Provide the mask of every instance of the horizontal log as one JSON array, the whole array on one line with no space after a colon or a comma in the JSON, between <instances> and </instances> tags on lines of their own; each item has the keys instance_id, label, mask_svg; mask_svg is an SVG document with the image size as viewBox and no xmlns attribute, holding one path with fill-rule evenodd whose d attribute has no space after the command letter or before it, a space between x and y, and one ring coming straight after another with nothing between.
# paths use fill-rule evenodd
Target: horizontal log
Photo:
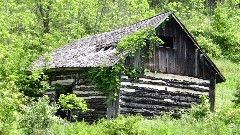
<instances>
[{"instance_id":1,"label":"horizontal log","mask_svg":"<svg viewBox=\"0 0 240 135\"><path fill-rule=\"evenodd\" d=\"M176 88L187 89L199 92L209 92L209 88L208 87L204 87L195 85L186 85L182 84L166 83L159 82L147 81L143 81L135 83L127 82L121 82L121 86L123 87L130 86L134 87L132 86L138 86L138 84L141 85L146 84L147 87L148 83L150 85L162 86L163 88L164 86L167 87L165 86Z\"/></svg>"},{"instance_id":2,"label":"horizontal log","mask_svg":"<svg viewBox=\"0 0 240 135\"><path fill-rule=\"evenodd\" d=\"M209 87L210 82L208 81L210 80L204 80L200 81L202 80L200 79L196 81L196 79L197 79L199 78L195 78L195 81L179 80L181 79L171 78L168 79L164 78L151 76L145 75L139 75L138 78L142 78L154 80L161 80L162 82L169 83L174 83L188 85L197 85ZM137 79L138 80L134 80L127 78L127 79L125 78L121 78L121 81L126 82L124 81L131 82L141 82L141 80Z\"/></svg>"},{"instance_id":3,"label":"horizontal log","mask_svg":"<svg viewBox=\"0 0 240 135\"><path fill-rule=\"evenodd\" d=\"M52 75L51 77L50 75L51 81L61 80L72 79L76 78L76 75Z\"/></svg>"},{"instance_id":4,"label":"horizontal log","mask_svg":"<svg viewBox=\"0 0 240 135\"><path fill-rule=\"evenodd\" d=\"M165 110L169 110L170 108L170 111L172 107L168 107L159 105L146 104L132 103L121 102L120 107L120 108L124 107L127 108L140 109L144 108L145 109L155 109L165 111Z\"/></svg>"},{"instance_id":5,"label":"horizontal log","mask_svg":"<svg viewBox=\"0 0 240 135\"><path fill-rule=\"evenodd\" d=\"M140 114L144 116L148 116L161 115L163 114L163 112L158 110L154 110L140 109L125 108L120 108L120 114Z\"/></svg>"},{"instance_id":6,"label":"horizontal log","mask_svg":"<svg viewBox=\"0 0 240 135\"><path fill-rule=\"evenodd\" d=\"M120 94L121 92L120 96L121 94L120 98L125 97L135 98L136 97L146 97L154 99L159 99L163 100L165 99L169 99L177 101L188 102L194 102L199 103L201 102L199 97L197 98L184 96L178 95L174 95L159 93L149 93L145 91L140 91L132 93L126 92L121 91Z\"/></svg>"},{"instance_id":7,"label":"horizontal log","mask_svg":"<svg viewBox=\"0 0 240 135\"><path fill-rule=\"evenodd\" d=\"M95 98L100 99L106 99L106 96L90 96L86 97L81 97L81 98L86 100L89 99L89 100L92 99L97 99Z\"/></svg>"},{"instance_id":8,"label":"horizontal log","mask_svg":"<svg viewBox=\"0 0 240 135\"><path fill-rule=\"evenodd\" d=\"M127 102L144 103L157 105L161 104L162 105L169 105L169 104L173 106L183 106L190 107L192 103L197 103L197 101L193 99L180 97L174 96L176 97L171 97L171 96L160 99L156 99L155 97L141 96L143 97L127 96L121 96L121 101L124 100L122 101ZM164 100L167 99L169 100Z\"/></svg>"},{"instance_id":9,"label":"horizontal log","mask_svg":"<svg viewBox=\"0 0 240 135\"><path fill-rule=\"evenodd\" d=\"M76 85L74 89L72 90L75 91L96 91L96 88L92 86L87 86L83 85L85 86L81 85Z\"/></svg>"},{"instance_id":10,"label":"horizontal log","mask_svg":"<svg viewBox=\"0 0 240 135\"><path fill-rule=\"evenodd\" d=\"M73 92L73 94L74 94L78 97L97 97L98 96L106 98L107 97L103 94L95 93L86 93L80 94Z\"/></svg>"},{"instance_id":11,"label":"horizontal log","mask_svg":"<svg viewBox=\"0 0 240 135\"><path fill-rule=\"evenodd\" d=\"M147 72L143 75L142 76L150 77L158 79L173 80L179 81L181 82L185 81L188 82L202 84L200 83L205 84L210 84L210 80L207 80L199 78L187 76L172 74L156 73L151 72Z\"/></svg>"},{"instance_id":12,"label":"horizontal log","mask_svg":"<svg viewBox=\"0 0 240 135\"><path fill-rule=\"evenodd\" d=\"M148 105L154 105L154 107L157 106L163 106L170 107L168 106L182 108L186 109L184 108L189 108L191 107L191 103L181 102L169 102L164 100L160 100L148 98L134 98L130 99L126 98L123 98L119 104L120 104L120 107L123 103L123 105L127 103L131 103L130 104L132 103Z\"/></svg>"},{"instance_id":13,"label":"horizontal log","mask_svg":"<svg viewBox=\"0 0 240 135\"><path fill-rule=\"evenodd\" d=\"M138 87L136 91L137 92L132 92L120 91L120 96L121 94L130 95L135 94L139 96L145 96L145 94L150 94L150 96L152 92L153 94L151 95L156 96L154 95L158 96L165 95L175 96L179 96L190 97L199 99L200 98L200 94L196 94L185 92L175 91L171 91L161 90L149 88L142 87Z\"/></svg>"},{"instance_id":14,"label":"horizontal log","mask_svg":"<svg viewBox=\"0 0 240 135\"><path fill-rule=\"evenodd\" d=\"M88 102L95 103L97 102L104 103L108 100L105 98L94 98L92 99L87 99L84 101Z\"/></svg>"},{"instance_id":15,"label":"horizontal log","mask_svg":"<svg viewBox=\"0 0 240 135\"><path fill-rule=\"evenodd\" d=\"M103 104L87 104L88 108L91 109L103 109L107 108L107 106Z\"/></svg>"}]
</instances>

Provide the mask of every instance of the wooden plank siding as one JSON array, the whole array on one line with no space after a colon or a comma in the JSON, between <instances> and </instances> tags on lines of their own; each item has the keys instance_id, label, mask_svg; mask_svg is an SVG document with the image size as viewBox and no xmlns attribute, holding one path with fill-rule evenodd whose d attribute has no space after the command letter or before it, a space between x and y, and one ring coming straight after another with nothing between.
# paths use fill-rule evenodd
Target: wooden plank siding
<instances>
[{"instance_id":1,"label":"wooden plank siding","mask_svg":"<svg viewBox=\"0 0 240 135\"><path fill-rule=\"evenodd\" d=\"M158 29L157 34L159 36L173 37L173 48L155 45L154 49L153 50L153 56L149 58L148 51L150 49L146 48L142 49L141 51L137 51L136 55L133 57L127 57L126 63L127 65L131 65L131 63L134 63L134 66L140 68L140 67L144 67L148 69L153 72L167 73L174 74L184 75L206 79L211 79L212 73L213 73L212 69L206 59L202 54L200 54L199 48L197 48L194 44L194 43L189 37L182 29L179 25L174 19L170 19L165 25L162 29ZM140 59L143 55L145 58Z\"/></svg>"}]
</instances>

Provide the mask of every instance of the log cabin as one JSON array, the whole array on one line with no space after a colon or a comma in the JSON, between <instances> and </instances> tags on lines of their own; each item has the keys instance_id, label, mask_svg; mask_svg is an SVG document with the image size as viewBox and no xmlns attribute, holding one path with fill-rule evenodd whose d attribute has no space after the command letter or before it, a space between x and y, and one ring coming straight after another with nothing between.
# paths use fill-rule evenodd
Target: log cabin
<instances>
[{"instance_id":1,"label":"log cabin","mask_svg":"<svg viewBox=\"0 0 240 135\"><path fill-rule=\"evenodd\" d=\"M52 59L46 63L43 57L41 57L31 64L38 69L47 65L48 69L45 74L49 75L49 84L53 87L45 93L50 96L53 102L57 102L59 94L63 94L56 89L56 83L65 87L65 93L73 93L86 100L89 110L86 112L74 112L78 117L79 120L92 121L102 118L114 118L121 114L140 114L147 117L156 115L160 115L164 112L190 108L192 104L201 103L199 95L208 95L210 104L210 110L214 112L215 92L215 85L226 80L212 61L202 50L194 38L176 16L170 12L166 12L128 26L119 29L80 39L74 42L68 44L50 53ZM119 75L121 87L115 91L117 94L116 100L109 103L106 102L109 97L99 91L92 85L83 80L82 72L92 68L96 68L101 66L106 67L113 67L121 58L116 52L116 48L121 39L132 34L137 31L151 28L155 30L157 36L165 42L160 46L154 46L153 51L153 55L151 58L147 57L144 58L140 55L146 55L146 48L138 50L134 56L125 56L125 65L130 65L139 68L144 67L149 71L138 76L133 83L129 76L122 74Z\"/></svg>"}]
</instances>

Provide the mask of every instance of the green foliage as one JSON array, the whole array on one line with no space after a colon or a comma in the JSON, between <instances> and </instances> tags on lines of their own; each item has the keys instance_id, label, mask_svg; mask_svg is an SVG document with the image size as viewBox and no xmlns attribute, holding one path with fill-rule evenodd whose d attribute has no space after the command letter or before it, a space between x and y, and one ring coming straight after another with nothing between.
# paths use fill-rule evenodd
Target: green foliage
<instances>
[{"instance_id":1,"label":"green foliage","mask_svg":"<svg viewBox=\"0 0 240 135\"><path fill-rule=\"evenodd\" d=\"M136 0L132 1L122 0L111 1L93 0L59 0L57 1L51 0L22 1L22 0L17 2L13 1L0 1L1 6L0 11L2 14L0 16L1 29L0 36L0 80L8 82L13 80L25 94L30 96L35 95L39 96L43 89L42 85L39 82L39 78L34 75L34 77L28 77L26 74L26 70L28 69L31 62L41 55L45 56L45 54L57 48L80 38L100 32L102 32L124 26L154 15L154 11L149 9L148 4L146 0ZM29 88L31 86L35 87L33 89ZM35 85L35 80L38 85Z\"/></svg>"},{"instance_id":2,"label":"green foliage","mask_svg":"<svg viewBox=\"0 0 240 135\"><path fill-rule=\"evenodd\" d=\"M236 135L240 133L239 126L236 124L227 124L221 119L223 115L222 112L218 112L220 113L213 113L207 116L200 120L197 120L189 115L185 115L187 116L180 119L174 119L167 115L163 116L163 117L152 119L154 120L143 120L141 124L144 129L146 129L146 135L150 135L154 134L155 135L159 134L166 135L173 135L177 134L192 135L213 134L211 135L228 134Z\"/></svg>"},{"instance_id":3,"label":"green foliage","mask_svg":"<svg viewBox=\"0 0 240 135\"><path fill-rule=\"evenodd\" d=\"M105 94L108 95L110 91L113 91L119 88L120 86L119 72L121 68L121 64L118 64L112 67L113 68L108 67L92 68L88 71L87 76L88 80L95 86L96 86L96 89Z\"/></svg>"},{"instance_id":4,"label":"green foliage","mask_svg":"<svg viewBox=\"0 0 240 135\"><path fill-rule=\"evenodd\" d=\"M122 0L106 1L98 0L96 5L95 5L97 8L97 12L95 20L93 29L96 30L93 32L97 33L114 29L125 26L129 24L132 24L145 18L150 17L154 14L154 10L149 9L149 6L147 0L130 0L132 1L126 0Z\"/></svg>"},{"instance_id":5,"label":"green foliage","mask_svg":"<svg viewBox=\"0 0 240 135\"><path fill-rule=\"evenodd\" d=\"M29 133L38 134L106 134L104 124L97 124L89 125L82 122L72 123L64 122L60 124L54 120L52 111L47 111L50 107L46 101L33 102L28 105L25 104L25 97L18 91L22 91L26 95L33 96L31 95L39 96L47 87L46 83L41 71L35 71L29 76L25 73L31 62L41 55L45 55L46 53L67 43L86 36L114 29L125 26L154 15L154 11L150 9L146 0L115 0L111 1L93 0L43 0L27 1L21 0L17 1L9 0L7 1L0 1L0 81L0 134L25 134ZM239 8L235 5L240 2L237 0L228 0L222 1L213 8L207 5L205 0L166 0L162 1L158 0L148 0L157 12L162 12L168 10L172 10L186 26L188 29L196 38L201 47L212 57L219 57L226 58L239 63L239 12ZM216 99L216 113L208 115L198 120L186 117L178 119L167 118L141 121L139 135L145 129L143 134L239 134L239 107L232 108L233 102L230 100L238 100L238 94L234 97L233 93L239 93L235 89L239 89L237 83L240 77L239 73L239 65L226 60L214 60L227 79L225 83L217 84ZM123 45L121 51L129 49L131 55L133 55L135 49L145 45L147 33L143 34L141 39L141 32L138 33L140 37L136 34L136 38L126 37L121 41ZM104 87L108 87L109 90L119 86L118 74L112 69L104 69L103 71L111 74L110 80L116 84L115 86L109 86L106 82ZM113 67L124 69L123 72L135 79L138 68L130 67ZM115 133L122 128L112 127L112 129L107 130L109 134ZM134 48L128 45L132 45L131 40L139 40ZM124 118L116 122L120 125L125 121L129 121ZM137 133L134 128L127 132ZM21 106L27 109L21 111ZM203 113L197 113L200 117ZM125 133L127 126L123 128ZM109 81L106 76L105 81ZM111 120L109 123L114 124Z\"/></svg>"},{"instance_id":6,"label":"green foliage","mask_svg":"<svg viewBox=\"0 0 240 135\"><path fill-rule=\"evenodd\" d=\"M52 131L52 134L55 135L105 135L104 132L105 129L104 129L102 125L94 123L90 125L87 123L83 121L81 122L76 122L61 124L56 124L56 123L51 127Z\"/></svg>"},{"instance_id":7,"label":"green foliage","mask_svg":"<svg viewBox=\"0 0 240 135\"><path fill-rule=\"evenodd\" d=\"M240 125L240 107L236 108L234 108L230 109L226 112L224 117L224 121L229 124L235 124Z\"/></svg>"},{"instance_id":8,"label":"green foliage","mask_svg":"<svg viewBox=\"0 0 240 135\"><path fill-rule=\"evenodd\" d=\"M46 90L50 87L48 83L48 77L45 75L44 75L43 71L39 70L35 70L31 72L31 75L29 75L25 76L22 80L19 81L17 85L22 86L19 89L19 91L24 93L24 95L31 97L39 97L43 96L43 94L45 91Z\"/></svg>"},{"instance_id":9,"label":"green foliage","mask_svg":"<svg viewBox=\"0 0 240 135\"><path fill-rule=\"evenodd\" d=\"M87 105L85 101L81 98L75 96L77 95L73 94L69 94L67 95L61 94L59 98L59 104L62 110L71 110L76 109L74 110L79 110L83 111L83 112L87 110Z\"/></svg>"},{"instance_id":10,"label":"green foliage","mask_svg":"<svg viewBox=\"0 0 240 135\"><path fill-rule=\"evenodd\" d=\"M38 101L32 101L30 105L24 105L21 107L22 115L20 120L20 124L22 128L23 131L27 134L46 134L49 132L51 124L61 122L59 118L55 116L54 115L55 112L57 108L55 107L57 106L50 106L49 104L49 100L47 96L45 96L43 97L38 99Z\"/></svg>"},{"instance_id":11,"label":"green foliage","mask_svg":"<svg viewBox=\"0 0 240 135\"><path fill-rule=\"evenodd\" d=\"M139 68L131 67L125 67L125 70L123 71L124 75L126 75L130 78L134 80L135 79L137 79L138 75L141 74L143 74L148 70L143 67Z\"/></svg>"},{"instance_id":12,"label":"green foliage","mask_svg":"<svg viewBox=\"0 0 240 135\"><path fill-rule=\"evenodd\" d=\"M239 30L240 24L239 26L240 16L239 18L240 9L235 6L229 1L228 1L224 3L223 4L219 3L214 11L212 27L213 27L212 37L215 43L219 44L219 45L222 50L222 52L225 57L230 59L236 62L240 62L239 56L240 46L240 34Z\"/></svg>"},{"instance_id":13,"label":"green foliage","mask_svg":"<svg viewBox=\"0 0 240 135\"><path fill-rule=\"evenodd\" d=\"M96 135L134 135L145 134L145 131L143 127L141 127L141 123L143 120L144 119L140 116L129 116L123 117L125 116L119 116L118 118L114 119L109 119L111 120L106 119L102 119L96 123L94 123L90 125L84 122L81 122L67 123L64 125L62 125L56 124L52 126L52 130L54 135L56 134L57 135L59 134L64 135L81 134Z\"/></svg>"},{"instance_id":14,"label":"green foliage","mask_svg":"<svg viewBox=\"0 0 240 135\"><path fill-rule=\"evenodd\" d=\"M104 135L133 134L156 135L160 134L165 135L172 135L179 134L194 135L211 134L215 135L224 134L230 134L235 135L239 134L240 130L239 122L236 121L228 123L226 122L227 118L225 112L214 112L216 113L211 113L203 118L198 120L191 115L187 114L183 114L182 118L177 119L173 118L169 115L162 115L164 116L154 118L150 120L148 119L144 119L140 116L129 116L125 117L121 116L115 119L106 120L108 119L103 119L96 123L89 125L84 122L66 123L65 125L61 124L55 124L52 127L53 134L69 135L74 134L79 134L100 135ZM235 116L240 115L236 113ZM234 117L239 119L239 117ZM236 119L231 119L234 120Z\"/></svg>"},{"instance_id":15,"label":"green foliage","mask_svg":"<svg viewBox=\"0 0 240 135\"><path fill-rule=\"evenodd\" d=\"M208 54L208 56L219 58L223 57L221 48L220 47L218 44L214 43L213 38L212 40L209 36L202 34L197 36L196 35L196 39L198 43L199 44L200 44L202 49L203 49L204 52Z\"/></svg>"},{"instance_id":16,"label":"green foliage","mask_svg":"<svg viewBox=\"0 0 240 135\"><path fill-rule=\"evenodd\" d=\"M141 116L128 116L126 117L122 116L118 116L118 118L109 120L104 120L104 119L98 122L100 123L97 123L101 125L106 129L102 132L104 132L104 134L115 135L135 135L144 134L144 130L141 128L139 124L143 119Z\"/></svg>"},{"instance_id":17,"label":"green foliage","mask_svg":"<svg viewBox=\"0 0 240 135\"><path fill-rule=\"evenodd\" d=\"M0 134L3 135L7 135L11 134L12 135L17 135L23 133L19 130L19 125L18 121L20 116L20 112L19 112L21 104L24 99L23 95L21 93L14 91L14 89L9 86L7 87L10 89L2 88L0 91ZM8 85L10 85L9 83Z\"/></svg>"},{"instance_id":18,"label":"green foliage","mask_svg":"<svg viewBox=\"0 0 240 135\"><path fill-rule=\"evenodd\" d=\"M226 81L222 83L216 85L216 99L215 104L216 102L216 108L217 108L221 110L227 110L233 106L234 106L234 102L231 101L236 100L236 97L233 95L238 92L237 91L238 84L240 77L240 64L234 63L233 63L229 60L223 60L225 59L218 60L212 59L219 69L226 79Z\"/></svg>"},{"instance_id":19,"label":"green foliage","mask_svg":"<svg viewBox=\"0 0 240 135\"><path fill-rule=\"evenodd\" d=\"M66 91L66 86L62 85L58 83L57 83L53 85L55 86L53 87L57 90L56 91L62 94L67 94Z\"/></svg>"},{"instance_id":20,"label":"green foliage","mask_svg":"<svg viewBox=\"0 0 240 135\"><path fill-rule=\"evenodd\" d=\"M72 114L72 111L75 110L81 111L83 112L87 110L87 105L84 99L81 98L76 96L75 94L66 94L68 95L61 94L58 100L60 101L58 102L60 106L60 108L61 110L66 112L67 120L72 121L72 117L73 119L74 117L76 116Z\"/></svg>"},{"instance_id":21,"label":"green foliage","mask_svg":"<svg viewBox=\"0 0 240 135\"><path fill-rule=\"evenodd\" d=\"M232 101L234 102L236 107L240 107L240 82L238 82L237 85L236 89L236 93L234 95L236 99Z\"/></svg>"},{"instance_id":22,"label":"green foliage","mask_svg":"<svg viewBox=\"0 0 240 135\"><path fill-rule=\"evenodd\" d=\"M210 109L209 101L208 97L203 95L201 95L201 104L193 106L192 107L189 113L193 117L198 120L205 117L210 114L209 107Z\"/></svg>"},{"instance_id":23,"label":"green foliage","mask_svg":"<svg viewBox=\"0 0 240 135\"><path fill-rule=\"evenodd\" d=\"M153 48L155 44L160 45L164 42L159 38L156 35L156 31L153 29L148 29L144 30L138 31L129 36L127 36L121 39L122 40L118 43L117 48L118 53L123 52L127 52L129 56L131 56L135 55L136 51L141 49L148 46L146 45L149 45L149 52L148 52L150 57L153 52Z\"/></svg>"}]
</instances>

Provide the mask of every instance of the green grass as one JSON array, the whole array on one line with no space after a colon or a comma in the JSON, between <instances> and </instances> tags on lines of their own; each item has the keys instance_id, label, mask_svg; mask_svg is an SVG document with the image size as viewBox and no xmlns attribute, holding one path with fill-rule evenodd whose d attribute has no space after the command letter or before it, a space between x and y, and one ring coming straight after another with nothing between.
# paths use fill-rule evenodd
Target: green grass
<instances>
[{"instance_id":1,"label":"green grass","mask_svg":"<svg viewBox=\"0 0 240 135\"><path fill-rule=\"evenodd\" d=\"M200 120L196 120L190 117L183 118L179 119L172 119L167 117L165 118L161 118L153 120L144 120L143 122L143 126L146 130L146 134L149 135L208 135L213 134L230 135L234 135L240 133L239 126L233 125L228 125L226 124L217 117L215 116L211 116Z\"/></svg>"},{"instance_id":2,"label":"green grass","mask_svg":"<svg viewBox=\"0 0 240 135\"><path fill-rule=\"evenodd\" d=\"M108 120L102 120L101 122L95 123L91 125L87 124L84 122L80 122L70 123L66 122L65 124L57 124L53 125L51 134L60 135L58 134L65 135L211 135L238 135L240 132L240 125L235 123L226 124L224 116L218 113L216 114L212 114L202 119L197 120L190 116L186 115L180 119L174 119L168 116L158 117L152 120L143 119L143 118L139 116L135 116L121 117L116 119Z\"/></svg>"},{"instance_id":3,"label":"green grass","mask_svg":"<svg viewBox=\"0 0 240 135\"><path fill-rule=\"evenodd\" d=\"M216 105L216 109L228 109L228 108L233 106L233 104L232 100L236 99L233 96L235 92L236 94L236 88L238 84L239 82L240 84L240 64L235 64L228 60L214 60L214 62L226 79L226 82L221 83L216 85L216 102L215 100Z\"/></svg>"}]
</instances>

